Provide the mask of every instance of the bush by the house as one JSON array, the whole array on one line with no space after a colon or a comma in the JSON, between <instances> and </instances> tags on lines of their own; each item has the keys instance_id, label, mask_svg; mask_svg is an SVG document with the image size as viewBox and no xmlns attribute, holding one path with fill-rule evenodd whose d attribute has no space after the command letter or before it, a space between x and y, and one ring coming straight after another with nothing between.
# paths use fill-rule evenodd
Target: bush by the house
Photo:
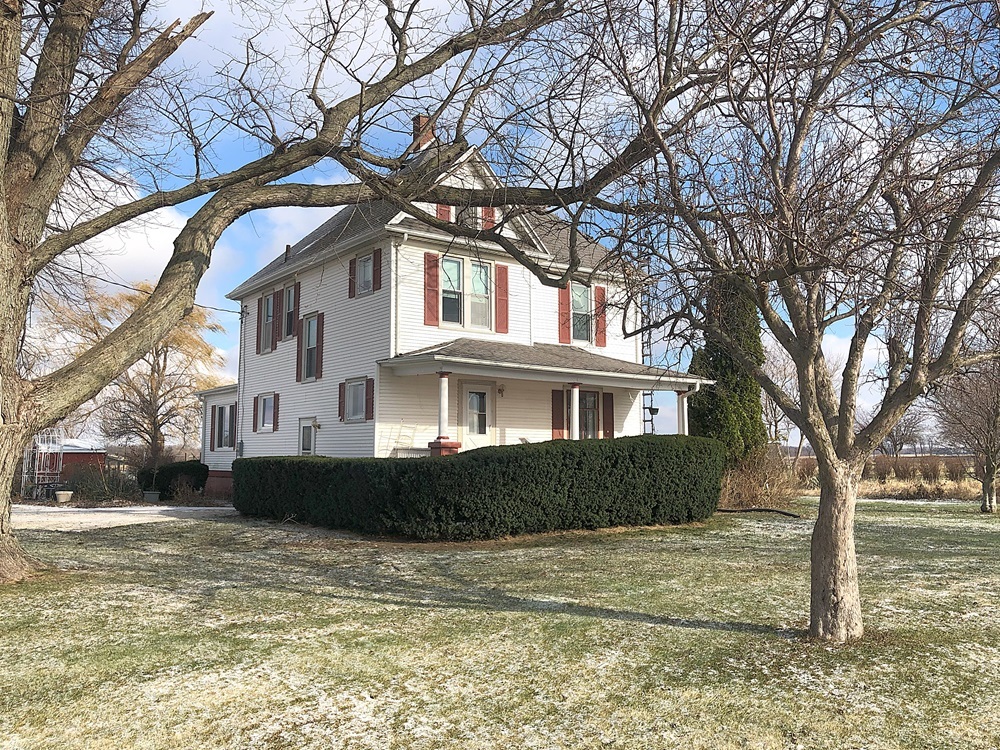
<instances>
[{"instance_id":1,"label":"bush by the house","mask_svg":"<svg viewBox=\"0 0 1000 750\"><path fill-rule=\"evenodd\" d=\"M339 459L316 457L267 457L235 460L233 467L234 505L241 513L282 520L286 519L366 533L400 535L423 539L482 539L545 531L688 522L708 518L717 508L725 459L723 446L714 440L680 436L642 436L610 440L560 441L478 449L453 456L418 459Z\"/></svg>"},{"instance_id":2,"label":"bush by the house","mask_svg":"<svg viewBox=\"0 0 1000 750\"><path fill-rule=\"evenodd\" d=\"M77 504L116 505L131 503L139 499L141 494L138 482L124 472L110 467L86 465L82 466L72 473L66 484L66 488L74 493L72 498Z\"/></svg>"},{"instance_id":3,"label":"bush by the house","mask_svg":"<svg viewBox=\"0 0 1000 750\"><path fill-rule=\"evenodd\" d=\"M137 480L142 488L160 491L161 500L171 500L173 491L178 487L183 486L200 493L204 488L208 478L209 467L197 460L190 460L165 464L155 468L145 468L137 471Z\"/></svg>"}]
</instances>

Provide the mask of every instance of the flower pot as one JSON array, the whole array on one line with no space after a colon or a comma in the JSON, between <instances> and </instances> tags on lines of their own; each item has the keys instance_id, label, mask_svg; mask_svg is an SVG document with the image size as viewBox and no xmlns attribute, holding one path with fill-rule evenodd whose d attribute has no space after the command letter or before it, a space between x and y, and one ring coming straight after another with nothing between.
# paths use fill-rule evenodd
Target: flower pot
<instances>
[{"instance_id":1,"label":"flower pot","mask_svg":"<svg viewBox=\"0 0 1000 750\"><path fill-rule=\"evenodd\" d=\"M55 498L58 503L65 503L70 502L74 491L56 491L54 494Z\"/></svg>"},{"instance_id":2,"label":"flower pot","mask_svg":"<svg viewBox=\"0 0 1000 750\"><path fill-rule=\"evenodd\" d=\"M146 502L159 502L160 498L160 491L143 490L143 500Z\"/></svg>"}]
</instances>

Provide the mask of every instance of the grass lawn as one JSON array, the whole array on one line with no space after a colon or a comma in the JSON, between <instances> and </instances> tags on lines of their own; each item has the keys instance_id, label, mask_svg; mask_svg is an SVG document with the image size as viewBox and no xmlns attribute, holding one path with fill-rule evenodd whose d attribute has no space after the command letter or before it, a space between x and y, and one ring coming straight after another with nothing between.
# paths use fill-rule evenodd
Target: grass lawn
<instances>
[{"instance_id":1,"label":"grass lawn","mask_svg":"<svg viewBox=\"0 0 1000 750\"><path fill-rule=\"evenodd\" d=\"M830 649L805 641L810 519L723 515L702 526L553 535L506 542L462 545L378 543L306 528L249 521L181 521L77 533L21 532L30 549L64 569L28 583L0 588L0 748L602 748L994 748L1000 746L1000 576L997 571L1000 519L982 517L974 504L862 503L858 539L868 637L862 645Z\"/></svg>"}]
</instances>

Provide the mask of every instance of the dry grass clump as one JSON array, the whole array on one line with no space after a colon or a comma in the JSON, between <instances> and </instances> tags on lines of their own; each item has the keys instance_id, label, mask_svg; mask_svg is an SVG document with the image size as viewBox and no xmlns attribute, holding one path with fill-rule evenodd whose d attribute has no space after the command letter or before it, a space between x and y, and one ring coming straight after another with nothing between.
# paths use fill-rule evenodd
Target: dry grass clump
<instances>
[{"instance_id":1,"label":"dry grass clump","mask_svg":"<svg viewBox=\"0 0 1000 750\"><path fill-rule=\"evenodd\" d=\"M765 507L778 508L787 507L797 493L795 475L788 461L775 451L764 449L749 456L736 467L727 471L723 478L720 507L730 509L741 509L755 507Z\"/></svg>"}]
</instances>

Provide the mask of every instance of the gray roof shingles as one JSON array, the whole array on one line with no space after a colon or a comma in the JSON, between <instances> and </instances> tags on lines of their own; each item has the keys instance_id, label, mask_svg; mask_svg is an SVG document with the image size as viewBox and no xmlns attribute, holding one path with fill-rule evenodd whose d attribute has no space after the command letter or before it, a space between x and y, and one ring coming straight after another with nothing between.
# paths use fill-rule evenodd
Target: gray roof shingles
<instances>
[{"instance_id":1,"label":"gray roof shingles","mask_svg":"<svg viewBox=\"0 0 1000 750\"><path fill-rule=\"evenodd\" d=\"M653 376L669 379L693 380L692 376L676 371L629 362L594 353L578 347L559 344L537 344L529 345L468 338L462 338L399 355L391 359L387 363L402 363L421 356L434 355L449 358L477 360L502 365L541 367L562 370L576 370L629 375Z\"/></svg>"},{"instance_id":2,"label":"gray roof shingles","mask_svg":"<svg viewBox=\"0 0 1000 750\"><path fill-rule=\"evenodd\" d=\"M339 245L367 234L377 235L400 211L388 201L379 199L344 207L292 247L288 259L283 253L237 287L226 296L236 299L256 286L281 277L289 263L296 262L328 253L336 259ZM542 242L544 248L537 248L527 242L521 242L526 251L542 258L542 266L546 259L553 264L566 264L570 256L570 227L567 223L541 213L533 212L522 216ZM607 258L608 249L580 233L577 245L577 251L583 268L591 269L600 267ZM399 228L416 230L436 235L446 242L452 235L429 226L412 217L406 217L399 222Z\"/></svg>"}]
</instances>

